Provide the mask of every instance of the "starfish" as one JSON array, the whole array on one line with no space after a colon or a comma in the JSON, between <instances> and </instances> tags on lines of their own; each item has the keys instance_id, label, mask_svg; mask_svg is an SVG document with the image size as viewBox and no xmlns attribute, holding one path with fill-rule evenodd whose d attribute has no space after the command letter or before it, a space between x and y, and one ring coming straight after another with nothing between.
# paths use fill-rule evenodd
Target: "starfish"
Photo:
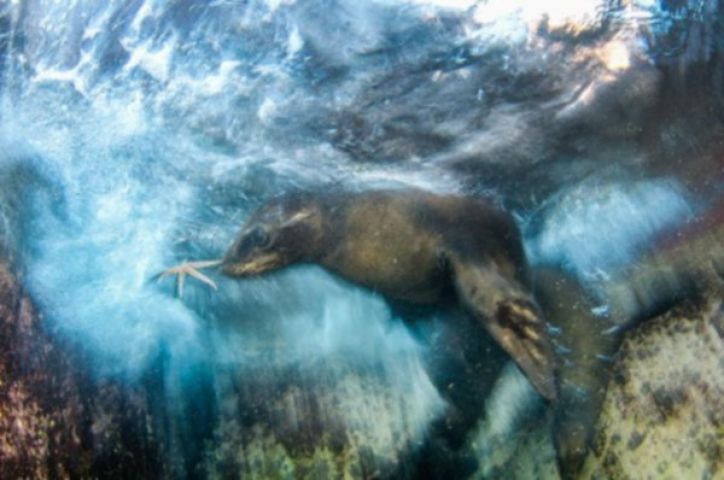
<instances>
[{"instance_id":1,"label":"starfish","mask_svg":"<svg viewBox=\"0 0 724 480\"><path fill-rule=\"evenodd\" d=\"M185 261L178 265L163 271L158 276L159 280L168 276L177 275L177 296L182 298L186 275L193 277L210 286L215 290L218 290L218 287L214 281L199 271L199 269L206 268L219 265L223 261L219 260L209 260L205 261L197 261L189 262Z\"/></svg>"}]
</instances>

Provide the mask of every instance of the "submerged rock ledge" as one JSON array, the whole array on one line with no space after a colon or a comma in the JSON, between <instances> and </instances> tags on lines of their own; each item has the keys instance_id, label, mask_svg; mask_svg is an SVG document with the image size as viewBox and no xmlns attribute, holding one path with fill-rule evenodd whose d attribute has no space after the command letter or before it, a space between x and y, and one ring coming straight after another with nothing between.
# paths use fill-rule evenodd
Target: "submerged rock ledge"
<instances>
[{"instance_id":1,"label":"submerged rock ledge","mask_svg":"<svg viewBox=\"0 0 724 480\"><path fill-rule=\"evenodd\" d=\"M154 411L150 406L159 386L150 379L135 386L107 381L95 382L81 358L48 336L38 315L7 265L0 265L0 474L1 478L123 478L224 477L242 474L254 478L323 478L331 476L374 478L381 474L376 461L363 461L359 453L380 451L379 441L385 442L391 464L408 462L409 449L389 450L389 439L353 432L325 431L324 417L335 412L320 412L316 433L297 438L294 448L286 448L288 430L275 419L279 411L253 417L254 426L225 414L198 465L169 465L169 438L163 424L169 413ZM686 302L628 332L612 369L612 376L594 439L594 446L586 461L582 478L717 478L724 470L724 311L720 292L714 290L705 298ZM555 456L546 420L521 431L513 440L491 452L484 478L557 478ZM365 376L348 375L342 388L354 388L366 397ZM400 414L398 406L377 402L381 419ZM237 403L239 398L225 398L222 403Z\"/></svg>"},{"instance_id":2,"label":"submerged rock ledge","mask_svg":"<svg viewBox=\"0 0 724 480\"><path fill-rule=\"evenodd\" d=\"M712 295L709 299L680 306L645 324L627 336L621 348L620 356L614 367L605 402L600 416L593 450L584 468L587 478L597 479L602 478L718 478L724 471L724 306L719 295Z\"/></svg>"},{"instance_id":3,"label":"submerged rock ledge","mask_svg":"<svg viewBox=\"0 0 724 480\"><path fill-rule=\"evenodd\" d=\"M708 479L720 478L724 470L724 308L720 292L710 292L709 297L689 301L643 324L626 335L611 372L611 378L596 429L593 445L578 478L587 480L660 478L675 479L693 478ZM539 421L492 455L491 468L476 478L556 480L560 478L557 472L554 446L548 433L549 421Z\"/></svg>"},{"instance_id":4,"label":"submerged rock ledge","mask_svg":"<svg viewBox=\"0 0 724 480\"><path fill-rule=\"evenodd\" d=\"M42 320L6 263L0 263L0 478L8 479L27 478L37 479L58 478L162 478L166 469L162 460L163 442L156 432L149 408L148 392L141 388L129 388L119 383L92 381L85 362L45 332Z\"/></svg>"}]
</instances>

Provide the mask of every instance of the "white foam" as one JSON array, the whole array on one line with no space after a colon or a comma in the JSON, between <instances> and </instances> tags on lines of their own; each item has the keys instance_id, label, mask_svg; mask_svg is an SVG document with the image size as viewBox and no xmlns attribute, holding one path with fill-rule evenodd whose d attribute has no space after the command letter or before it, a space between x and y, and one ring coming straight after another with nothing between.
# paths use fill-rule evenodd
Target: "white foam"
<instances>
[{"instance_id":1,"label":"white foam","mask_svg":"<svg viewBox=\"0 0 724 480\"><path fill-rule=\"evenodd\" d=\"M406 3L437 7L439 8L457 10L466 10L475 5L479 1L475 0L407 0Z\"/></svg>"},{"instance_id":2,"label":"white foam","mask_svg":"<svg viewBox=\"0 0 724 480\"><path fill-rule=\"evenodd\" d=\"M229 82L232 76L233 71L240 65L240 61L226 60L220 63L216 72L198 81L196 85L199 91L203 92L206 95L214 95L222 92Z\"/></svg>"},{"instance_id":3,"label":"white foam","mask_svg":"<svg viewBox=\"0 0 724 480\"><path fill-rule=\"evenodd\" d=\"M175 47L175 38L172 37L159 47L154 46L151 41L146 41L134 46L129 41L124 42L124 47L130 52L130 57L124 67L124 71L129 71L137 67L142 69L160 82L166 82L169 78L169 73L171 66L171 57Z\"/></svg>"},{"instance_id":4,"label":"white foam","mask_svg":"<svg viewBox=\"0 0 724 480\"><path fill-rule=\"evenodd\" d=\"M531 384L513 363L508 363L503 371L486 403L487 430L486 435L495 438L505 438L513 431L522 417L537 401L538 397Z\"/></svg>"},{"instance_id":5,"label":"white foam","mask_svg":"<svg viewBox=\"0 0 724 480\"><path fill-rule=\"evenodd\" d=\"M264 99L257 112L257 116L261 122L265 123L269 123L270 120L272 120L277 110L277 105L275 101L268 97Z\"/></svg>"},{"instance_id":6,"label":"white foam","mask_svg":"<svg viewBox=\"0 0 724 480\"><path fill-rule=\"evenodd\" d=\"M588 181L570 188L551 202L544 219L542 228L536 237L527 243L530 257L534 263L559 263L584 278L600 278L608 272L633 260L642 247L658 233L671 226L690 218L694 208L680 184L672 179L660 179L634 182Z\"/></svg>"},{"instance_id":7,"label":"white foam","mask_svg":"<svg viewBox=\"0 0 724 480\"><path fill-rule=\"evenodd\" d=\"M481 465L481 470L487 474L496 459L490 455L498 449L505 451L501 446L506 443L519 426L531 413L540 400L532 386L521 372L513 363L509 362L503 370L486 402L485 415L474 431L469 442Z\"/></svg>"},{"instance_id":8,"label":"white foam","mask_svg":"<svg viewBox=\"0 0 724 480\"><path fill-rule=\"evenodd\" d=\"M304 46L304 41L297 27L292 27L287 44L288 45L287 50L288 54L288 58L290 58L297 54Z\"/></svg>"},{"instance_id":9,"label":"white foam","mask_svg":"<svg viewBox=\"0 0 724 480\"><path fill-rule=\"evenodd\" d=\"M282 6L287 5L292 5L297 2L295 1L297 0L265 0L265 2L272 12L276 11L276 10Z\"/></svg>"}]
</instances>

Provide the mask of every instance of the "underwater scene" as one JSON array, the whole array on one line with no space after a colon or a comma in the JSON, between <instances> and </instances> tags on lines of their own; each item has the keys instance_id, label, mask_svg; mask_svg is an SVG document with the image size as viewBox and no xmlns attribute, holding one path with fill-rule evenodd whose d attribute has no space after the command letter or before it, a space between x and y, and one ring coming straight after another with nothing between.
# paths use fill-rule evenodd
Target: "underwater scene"
<instances>
[{"instance_id":1,"label":"underwater scene","mask_svg":"<svg viewBox=\"0 0 724 480\"><path fill-rule=\"evenodd\" d=\"M724 3L709 0L0 0L0 479L697 479L724 478Z\"/></svg>"}]
</instances>

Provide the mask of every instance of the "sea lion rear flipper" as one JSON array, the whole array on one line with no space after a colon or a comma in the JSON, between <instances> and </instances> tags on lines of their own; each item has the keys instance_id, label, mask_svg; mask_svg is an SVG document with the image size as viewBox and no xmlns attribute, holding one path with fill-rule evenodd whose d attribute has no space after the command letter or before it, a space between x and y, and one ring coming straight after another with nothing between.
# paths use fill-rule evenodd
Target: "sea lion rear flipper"
<instances>
[{"instance_id":1,"label":"sea lion rear flipper","mask_svg":"<svg viewBox=\"0 0 724 480\"><path fill-rule=\"evenodd\" d=\"M515 281L507 278L493 265L452 259L451 264L454 272L456 289L461 302L480 322L506 352L510 355L541 395L549 400L554 400L556 396L554 377L554 358L546 324L540 309L530 295Z\"/></svg>"}]
</instances>

